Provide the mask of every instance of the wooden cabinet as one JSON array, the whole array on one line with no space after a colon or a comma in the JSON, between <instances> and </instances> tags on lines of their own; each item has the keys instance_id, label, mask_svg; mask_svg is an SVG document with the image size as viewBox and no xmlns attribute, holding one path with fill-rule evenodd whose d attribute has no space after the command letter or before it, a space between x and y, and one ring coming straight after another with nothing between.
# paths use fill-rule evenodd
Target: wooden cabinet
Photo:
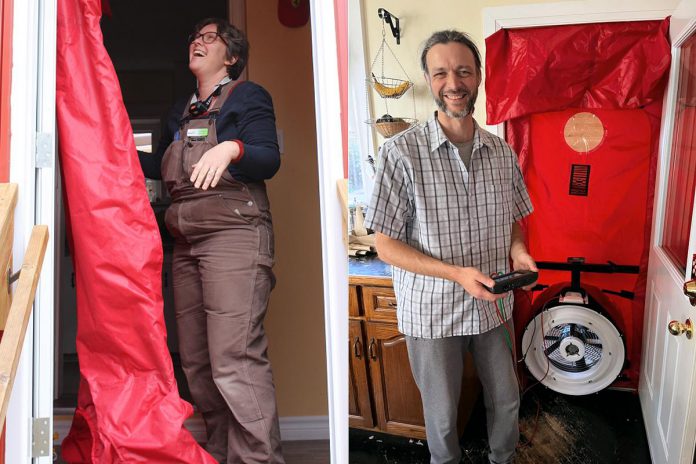
<instances>
[{"instance_id":1,"label":"wooden cabinet","mask_svg":"<svg viewBox=\"0 0 696 464\"><path fill-rule=\"evenodd\" d=\"M374 322L367 322L367 348L375 411L378 426L381 431L398 435L425 438L425 428L420 393L411 373L405 338L397 329L396 325L392 323Z\"/></svg>"},{"instance_id":2,"label":"wooden cabinet","mask_svg":"<svg viewBox=\"0 0 696 464\"><path fill-rule=\"evenodd\" d=\"M349 320L349 350L350 354L349 373L349 416L351 425L366 428L370 428L374 425L368 380L366 359L368 354L361 322L356 320Z\"/></svg>"},{"instance_id":3,"label":"wooden cabinet","mask_svg":"<svg viewBox=\"0 0 696 464\"><path fill-rule=\"evenodd\" d=\"M371 429L386 433L417 438L425 438L425 427L420 393L412 376L404 335L397 330L396 303L391 279L382 277L371 277L351 276L349 291L349 423L351 427ZM458 429L462 432L480 392L480 388L471 359L468 355L466 363L459 412Z\"/></svg>"}]
</instances>

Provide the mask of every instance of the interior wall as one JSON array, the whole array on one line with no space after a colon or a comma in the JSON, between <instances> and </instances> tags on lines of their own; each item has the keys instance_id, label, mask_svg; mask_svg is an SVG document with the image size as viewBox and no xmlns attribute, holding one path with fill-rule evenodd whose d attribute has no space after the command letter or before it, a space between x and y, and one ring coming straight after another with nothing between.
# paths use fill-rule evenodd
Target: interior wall
<instances>
[{"instance_id":1,"label":"interior wall","mask_svg":"<svg viewBox=\"0 0 696 464\"><path fill-rule=\"evenodd\" d=\"M482 9L489 7L536 3L551 3L551 1L527 0L468 0L464 2L457 0L438 0L436 8L417 2L405 2L398 0L362 0L364 36L366 55L366 72L370 72L371 66L382 40L382 21L377 14L378 8L383 8L399 18L401 29L401 43L397 45L388 24L385 26L387 43L414 85L416 113L414 116L413 102L410 91L398 100L389 100L389 114L395 117L416 117L420 121L426 121L436 108L419 64L421 45L435 31L446 29L455 29L468 33L480 49L483 67L485 67L485 44L483 34ZM403 72L385 46L384 63L384 76L405 79ZM485 91L483 82L480 87L474 117L481 125L485 124ZM385 103L375 92L369 92L370 104L373 109L372 117L377 118L386 112ZM381 61L377 60L372 72L379 77L382 70ZM376 147L385 140L379 136Z\"/></svg>"},{"instance_id":2,"label":"interior wall","mask_svg":"<svg viewBox=\"0 0 696 464\"><path fill-rule=\"evenodd\" d=\"M272 294L266 325L270 343L269 354L273 367L280 416L312 416L328 414L328 406L324 319L323 315L322 270L319 188L314 101L311 31L309 23L299 28L287 28L278 21L275 7L269 8L267 2L246 2L247 34L251 47L248 67L249 79L263 85L272 94L277 120L277 127L282 135L281 170L268 184L276 238L276 287Z\"/></svg>"}]
</instances>

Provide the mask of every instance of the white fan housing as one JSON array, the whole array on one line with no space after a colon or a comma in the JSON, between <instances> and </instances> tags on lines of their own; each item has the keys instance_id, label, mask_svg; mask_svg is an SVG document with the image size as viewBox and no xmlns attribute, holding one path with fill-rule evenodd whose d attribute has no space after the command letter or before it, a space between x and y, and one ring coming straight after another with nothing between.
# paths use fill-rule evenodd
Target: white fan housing
<instances>
[{"instance_id":1,"label":"white fan housing","mask_svg":"<svg viewBox=\"0 0 696 464\"><path fill-rule=\"evenodd\" d=\"M625 350L621 335L616 328L606 317L587 307L570 304L562 304L541 312L528 323L522 338L522 351L527 366L532 375L544 385L560 393L571 395L585 395L599 391L610 385L618 376L624 364Z\"/></svg>"}]
</instances>

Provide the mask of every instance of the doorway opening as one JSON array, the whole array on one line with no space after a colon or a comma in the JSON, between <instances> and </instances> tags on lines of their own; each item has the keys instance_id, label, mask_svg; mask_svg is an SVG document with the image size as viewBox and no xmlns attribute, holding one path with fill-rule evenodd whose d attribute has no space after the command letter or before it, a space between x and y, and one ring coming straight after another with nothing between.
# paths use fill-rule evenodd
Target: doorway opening
<instances>
[{"instance_id":1,"label":"doorway opening","mask_svg":"<svg viewBox=\"0 0 696 464\"><path fill-rule=\"evenodd\" d=\"M197 22L208 17L229 18L229 0L217 0L209 2L178 1L174 3L164 0L142 1L126 0L110 3L110 13L105 10L101 23L105 46L110 56L120 83L124 103L130 119L138 150L152 153L157 149L161 128L172 105L179 99L190 94L196 83L188 67L187 38ZM56 233L57 261L56 314L54 410L59 441L67 434L70 420L61 421L59 417L69 418L77 404L77 394L80 378L76 346L77 326L75 276L69 241L66 232L65 207L59 194L58 222L60 226ZM184 399L191 402L189 391L180 365L171 282L171 261L173 241L164 224L164 213L170 202L165 189L159 180L146 179L146 187L162 239L164 257L162 275L162 286L168 349L171 354L180 395Z\"/></svg>"}]
</instances>

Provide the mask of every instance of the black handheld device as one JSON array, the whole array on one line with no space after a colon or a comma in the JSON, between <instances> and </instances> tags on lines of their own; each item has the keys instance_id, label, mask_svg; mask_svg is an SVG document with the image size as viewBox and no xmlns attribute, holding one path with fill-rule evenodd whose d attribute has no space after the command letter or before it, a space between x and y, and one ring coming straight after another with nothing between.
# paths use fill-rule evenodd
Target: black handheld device
<instances>
[{"instance_id":1,"label":"black handheld device","mask_svg":"<svg viewBox=\"0 0 696 464\"><path fill-rule=\"evenodd\" d=\"M491 292L495 294L505 293L516 288L523 287L531 284L537 280L538 276L537 272L526 270L517 270L509 273L497 275L492 277L495 282L493 287L485 287Z\"/></svg>"}]
</instances>

